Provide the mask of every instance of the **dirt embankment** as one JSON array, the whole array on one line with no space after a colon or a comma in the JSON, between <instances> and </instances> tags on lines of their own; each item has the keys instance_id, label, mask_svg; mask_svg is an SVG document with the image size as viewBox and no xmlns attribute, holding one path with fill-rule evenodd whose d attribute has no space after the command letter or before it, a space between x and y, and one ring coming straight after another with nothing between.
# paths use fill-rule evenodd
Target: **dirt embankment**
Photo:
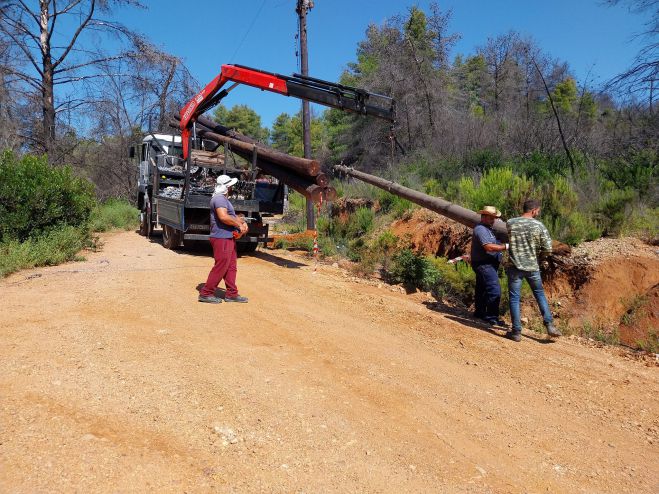
<instances>
[{"instance_id":1,"label":"dirt embankment","mask_svg":"<svg viewBox=\"0 0 659 494\"><path fill-rule=\"evenodd\" d=\"M589 327L596 331L618 331L622 344L637 347L637 343L655 340L659 332L658 319L657 292L659 285L659 250L635 238L602 239L575 247L569 256L552 258L550 268L545 270L547 294L554 304L554 311L573 328ZM408 217L394 222L390 230L420 254L454 257L467 252L470 244L471 230L434 213L419 209Z\"/></svg>"},{"instance_id":2,"label":"dirt embankment","mask_svg":"<svg viewBox=\"0 0 659 494\"><path fill-rule=\"evenodd\" d=\"M268 251L239 259L238 285L249 304L198 304L197 288L205 279L212 262L209 250L175 253L132 233L107 234L103 251L89 254L86 262L20 272L0 282L0 492L436 492L459 493L574 492L657 493L656 461L659 454L659 369L620 355L612 348L587 348L567 338L550 343L530 333L519 343L511 342L457 314L434 310L424 294L407 295L352 278L343 270L311 263L282 251Z\"/></svg>"},{"instance_id":3,"label":"dirt embankment","mask_svg":"<svg viewBox=\"0 0 659 494\"><path fill-rule=\"evenodd\" d=\"M569 320L569 324L574 327L588 326L605 330L614 328L619 331L621 342L634 347L637 342L646 340L659 332L657 306L657 290L659 286L659 250L635 238L617 239L603 239L582 244L574 249L570 258L564 260L547 284L549 296L563 304L561 310Z\"/></svg>"}]
</instances>

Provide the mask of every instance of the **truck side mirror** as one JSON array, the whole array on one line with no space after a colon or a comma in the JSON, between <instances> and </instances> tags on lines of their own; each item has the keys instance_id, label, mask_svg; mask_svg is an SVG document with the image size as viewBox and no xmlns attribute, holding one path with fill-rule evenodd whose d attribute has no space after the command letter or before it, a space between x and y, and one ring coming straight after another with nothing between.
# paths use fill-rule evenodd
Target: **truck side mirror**
<instances>
[{"instance_id":1,"label":"truck side mirror","mask_svg":"<svg viewBox=\"0 0 659 494\"><path fill-rule=\"evenodd\" d=\"M130 158L134 158L135 156L135 146L130 146L129 151L129 156Z\"/></svg>"}]
</instances>

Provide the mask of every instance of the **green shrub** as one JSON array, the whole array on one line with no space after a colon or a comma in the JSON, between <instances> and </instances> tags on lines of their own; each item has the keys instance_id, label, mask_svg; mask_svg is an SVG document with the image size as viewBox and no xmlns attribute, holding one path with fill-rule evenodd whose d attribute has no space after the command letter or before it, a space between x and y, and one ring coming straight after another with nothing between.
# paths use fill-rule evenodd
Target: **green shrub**
<instances>
[{"instance_id":1,"label":"green shrub","mask_svg":"<svg viewBox=\"0 0 659 494\"><path fill-rule=\"evenodd\" d=\"M624 221L620 229L620 234L624 236L634 235L651 240L659 239L659 208L649 208L639 204Z\"/></svg>"},{"instance_id":2,"label":"green shrub","mask_svg":"<svg viewBox=\"0 0 659 494\"><path fill-rule=\"evenodd\" d=\"M417 288L427 291L431 291L438 298L450 296L461 300L468 305L473 298L475 283L475 275L470 266L464 263L449 264L446 258L425 257L414 253L409 249L404 249L393 256L391 268L389 272L389 281L396 283L401 283L409 288Z\"/></svg>"},{"instance_id":3,"label":"green shrub","mask_svg":"<svg viewBox=\"0 0 659 494\"><path fill-rule=\"evenodd\" d=\"M60 226L36 238L29 238L22 242L15 240L10 240L0 243L0 276L5 276L18 270L40 266L54 265L73 260L78 260L77 254L84 248L92 246L88 230L80 227Z\"/></svg>"},{"instance_id":4,"label":"green shrub","mask_svg":"<svg viewBox=\"0 0 659 494\"><path fill-rule=\"evenodd\" d=\"M620 234L624 223L629 215L632 204L636 196L635 191L631 188L627 188L622 190L618 189L611 190L603 196L596 208L596 212L600 223L603 226L605 235L616 235Z\"/></svg>"},{"instance_id":5,"label":"green shrub","mask_svg":"<svg viewBox=\"0 0 659 494\"><path fill-rule=\"evenodd\" d=\"M70 167L54 167L49 165L45 157L26 155L19 159L14 153L7 151L0 156L0 241L13 239L22 240L39 235L61 225L79 226L86 223L95 204L93 186L89 181L75 176Z\"/></svg>"},{"instance_id":6,"label":"green shrub","mask_svg":"<svg viewBox=\"0 0 659 494\"><path fill-rule=\"evenodd\" d=\"M449 296L458 298L468 305L473 299L475 287L475 274L470 265L463 262L459 262L455 264L448 264L448 259L444 258L429 258L431 262L440 275L433 289L436 295L440 297Z\"/></svg>"},{"instance_id":7,"label":"green shrub","mask_svg":"<svg viewBox=\"0 0 659 494\"><path fill-rule=\"evenodd\" d=\"M639 195L643 198L656 185L659 168L659 154L656 150L650 149L645 149L634 151L628 156L623 156L610 160L602 160L598 162L598 166L604 178L614 183L617 188L625 189L623 188L631 187L638 191Z\"/></svg>"},{"instance_id":8,"label":"green shrub","mask_svg":"<svg viewBox=\"0 0 659 494\"><path fill-rule=\"evenodd\" d=\"M409 249L404 249L393 257L391 269L389 273L390 279L393 283L401 283L409 287L420 287L424 276L424 270L426 266L425 259L419 256Z\"/></svg>"},{"instance_id":9,"label":"green shrub","mask_svg":"<svg viewBox=\"0 0 659 494\"><path fill-rule=\"evenodd\" d=\"M505 218L517 216L525 199L531 196L534 189L533 182L522 175L516 175L511 168L494 168L486 171L477 183L472 177L464 177L457 181L450 184L447 189L448 196L463 206L473 210L478 210L487 205L492 205L500 209Z\"/></svg>"},{"instance_id":10,"label":"green shrub","mask_svg":"<svg viewBox=\"0 0 659 494\"><path fill-rule=\"evenodd\" d=\"M385 214L390 212L394 218L401 218L405 212L415 207L415 205L409 201L401 197L380 189L378 189L378 193L376 198L380 204L381 212Z\"/></svg>"},{"instance_id":11,"label":"green shrub","mask_svg":"<svg viewBox=\"0 0 659 494\"><path fill-rule=\"evenodd\" d=\"M360 207L353 213L350 216L347 227L347 235L352 238L360 237L368 233L372 227L375 214L371 208Z\"/></svg>"},{"instance_id":12,"label":"green shrub","mask_svg":"<svg viewBox=\"0 0 659 494\"><path fill-rule=\"evenodd\" d=\"M92 211L89 222L90 230L96 232L103 232L114 229L129 230L137 228L139 224L139 210L123 199L110 199L105 202L96 206Z\"/></svg>"},{"instance_id":13,"label":"green shrub","mask_svg":"<svg viewBox=\"0 0 659 494\"><path fill-rule=\"evenodd\" d=\"M565 218L557 218L553 225L552 234L566 243L570 245L576 245L584 241L591 241L601 237L602 231L588 215L577 211L571 213Z\"/></svg>"}]
</instances>

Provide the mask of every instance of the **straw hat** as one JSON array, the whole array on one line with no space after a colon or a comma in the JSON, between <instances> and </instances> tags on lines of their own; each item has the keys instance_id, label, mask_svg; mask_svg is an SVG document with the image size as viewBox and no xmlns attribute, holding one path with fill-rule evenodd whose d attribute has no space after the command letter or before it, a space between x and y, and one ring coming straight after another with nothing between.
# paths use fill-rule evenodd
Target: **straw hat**
<instances>
[{"instance_id":1,"label":"straw hat","mask_svg":"<svg viewBox=\"0 0 659 494\"><path fill-rule=\"evenodd\" d=\"M493 206L485 206L482 210L478 211L479 214L484 215L488 215L493 216L497 218L501 218L501 212Z\"/></svg>"}]
</instances>

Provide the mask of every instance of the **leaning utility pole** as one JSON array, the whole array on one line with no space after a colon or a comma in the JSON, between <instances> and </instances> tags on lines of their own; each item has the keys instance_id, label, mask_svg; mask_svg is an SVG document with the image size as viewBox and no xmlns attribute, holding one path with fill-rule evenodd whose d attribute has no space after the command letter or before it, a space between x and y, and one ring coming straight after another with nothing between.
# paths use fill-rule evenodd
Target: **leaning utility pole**
<instances>
[{"instance_id":1,"label":"leaning utility pole","mask_svg":"<svg viewBox=\"0 0 659 494\"><path fill-rule=\"evenodd\" d=\"M307 37L307 30L306 17L307 13L313 6L313 0L297 0L296 11L299 17L299 38L300 46L301 74L307 77L309 73L308 62ZM310 160L312 155L311 142L311 127L309 102L303 99L302 105L303 142L304 152L304 157ZM307 229L315 229L315 219L314 215L313 202L307 199L306 204L306 211Z\"/></svg>"}]
</instances>

